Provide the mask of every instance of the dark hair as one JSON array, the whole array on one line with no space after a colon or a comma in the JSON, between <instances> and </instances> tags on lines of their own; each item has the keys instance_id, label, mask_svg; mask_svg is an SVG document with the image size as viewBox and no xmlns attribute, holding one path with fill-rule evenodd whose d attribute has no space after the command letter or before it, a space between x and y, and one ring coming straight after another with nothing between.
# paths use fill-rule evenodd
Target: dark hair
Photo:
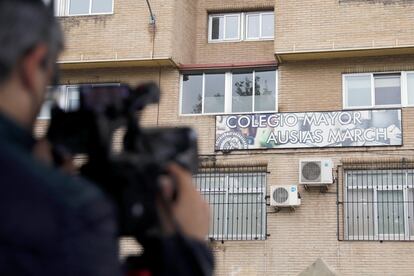
<instances>
[{"instance_id":1,"label":"dark hair","mask_svg":"<svg viewBox=\"0 0 414 276\"><path fill-rule=\"evenodd\" d=\"M5 81L21 59L33 49L37 45L44 42L48 47L48 58L47 62L55 62L59 53L63 47L63 38L59 23L55 18L53 13L53 9L45 5L42 0L0 0L0 83Z\"/></svg>"}]
</instances>

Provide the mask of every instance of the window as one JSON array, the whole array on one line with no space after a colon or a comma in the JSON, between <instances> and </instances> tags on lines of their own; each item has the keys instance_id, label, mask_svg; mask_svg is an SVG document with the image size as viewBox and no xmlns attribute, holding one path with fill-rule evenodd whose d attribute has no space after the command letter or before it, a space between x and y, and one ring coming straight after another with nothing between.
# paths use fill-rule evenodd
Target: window
<instances>
[{"instance_id":1,"label":"window","mask_svg":"<svg viewBox=\"0 0 414 276\"><path fill-rule=\"evenodd\" d=\"M52 88L48 88L48 90L46 93L46 97L43 104L39 114L38 117L38 119L49 119L51 115L52 114L50 114L53 102L52 95L53 95Z\"/></svg>"},{"instance_id":2,"label":"window","mask_svg":"<svg viewBox=\"0 0 414 276\"><path fill-rule=\"evenodd\" d=\"M213 14L209 16L209 41L212 42L239 41L244 40L257 40L274 39L274 12L256 12L254 13L240 13L218 14Z\"/></svg>"},{"instance_id":3,"label":"window","mask_svg":"<svg viewBox=\"0 0 414 276\"><path fill-rule=\"evenodd\" d=\"M349 170L345 172L345 199L344 203L345 225L344 233L347 240L414 240L414 169L408 169L401 170L395 169L382 169L380 170Z\"/></svg>"},{"instance_id":4,"label":"window","mask_svg":"<svg viewBox=\"0 0 414 276\"><path fill-rule=\"evenodd\" d=\"M353 74L347 74L343 75L343 90L344 108L348 109L357 108L373 108L414 106L414 72L399 72L397 73L381 73L375 74L371 73Z\"/></svg>"},{"instance_id":5,"label":"window","mask_svg":"<svg viewBox=\"0 0 414 276\"><path fill-rule=\"evenodd\" d=\"M84 15L113 14L113 0L55 0L55 12L56 16L64 16L71 15L69 16Z\"/></svg>"},{"instance_id":6,"label":"window","mask_svg":"<svg viewBox=\"0 0 414 276\"><path fill-rule=\"evenodd\" d=\"M254 111L267 111L271 110L275 111L277 109L276 104L276 75L274 71L255 71L254 74L255 82L254 95Z\"/></svg>"},{"instance_id":7,"label":"window","mask_svg":"<svg viewBox=\"0 0 414 276\"><path fill-rule=\"evenodd\" d=\"M239 167L237 168L201 168L200 173L195 176L195 184L210 206L211 212L211 216L209 232L209 237L218 240L264 240L266 237L266 202L265 198L266 186L266 167Z\"/></svg>"},{"instance_id":8,"label":"window","mask_svg":"<svg viewBox=\"0 0 414 276\"><path fill-rule=\"evenodd\" d=\"M407 72L409 73L406 74L407 86L407 105L413 106L414 104L414 73Z\"/></svg>"},{"instance_id":9,"label":"window","mask_svg":"<svg viewBox=\"0 0 414 276\"><path fill-rule=\"evenodd\" d=\"M216 74L205 74L205 82L204 113L219 113L224 111L225 105L225 74Z\"/></svg>"},{"instance_id":10,"label":"window","mask_svg":"<svg viewBox=\"0 0 414 276\"><path fill-rule=\"evenodd\" d=\"M258 14L251 14L246 16L247 25L246 30L247 30L246 37L250 39L259 38L260 36L260 15Z\"/></svg>"},{"instance_id":11,"label":"window","mask_svg":"<svg viewBox=\"0 0 414 276\"><path fill-rule=\"evenodd\" d=\"M228 14L226 15L219 15L211 16L210 20L211 40L221 41L224 40L240 40L240 14Z\"/></svg>"},{"instance_id":12,"label":"window","mask_svg":"<svg viewBox=\"0 0 414 276\"><path fill-rule=\"evenodd\" d=\"M65 106L67 110L73 111L78 109L79 108L80 100L78 88L78 86L68 86L66 90L66 99Z\"/></svg>"},{"instance_id":13,"label":"window","mask_svg":"<svg viewBox=\"0 0 414 276\"><path fill-rule=\"evenodd\" d=\"M346 94L346 100L347 98L346 107L361 107L372 106L371 79L371 75L363 75L359 76L345 76Z\"/></svg>"},{"instance_id":14,"label":"window","mask_svg":"<svg viewBox=\"0 0 414 276\"><path fill-rule=\"evenodd\" d=\"M237 113L268 112L273 112L277 110L277 71L273 69L267 69L253 70L235 70L231 72L219 72L188 74L182 74L181 97L181 108L180 112L182 115L195 114L214 114Z\"/></svg>"},{"instance_id":15,"label":"window","mask_svg":"<svg viewBox=\"0 0 414 276\"><path fill-rule=\"evenodd\" d=\"M274 12L270 13L252 13L246 14L246 39L250 40L265 39L272 39L274 36Z\"/></svg>"},{"instance_id":16,"label":"window","mask_svg":"<svg viewBox=\"0 0 414 276\"><path fill-rule=\"evenodd\" d=\"M203 102L203 96L202 98L203 90L203 75L183 75L182 94L182 112L185 114L198 114L202 113Z\"/></svg>"},{"instance_id":17,"label":"window","mask_svg":"<svg viewBox=\"0 0 414 276\"><path fill-rule=\"evenodd\" d=\"M78 86L73 85L69 86L62 85L54 87L49 87L46 95L46 99L43 105L40 113L37 119L50 119L51 113L51 109L54 102L56 102L59 106L65 110L72 110L79 106L79 99Z\"/></svg>"},{"instance_id":18,"label":"window","mask_svg":"<svg viewBox=\"0 0 414 276\"><path fill-rule=\"evenodd\" d=\"M90 14L91 8L90 10L92 1L90 0L69 0L69 15L81 15Z\"/></svg>"},{"instance_id":19,"label":"window","mask_svg":"<svg viewBox=\"0 0 414 276\"><path fill-rule=\"evenodd\" d=\"M233 73L232 80L232 112L249 112L253 110L252 108L253 100L252 102L253 96L253 72L242 72L238 73Z\"/></svg>"},{"instance_id":20,"label":"window","mask_svg":"<svg viewBox=\"0 0 414 276\"><path fill-rule=\"evenodd\" d=\"M46 95L46 99L43 105L39 114L38 119L50 119L51 113L51 109L54 102L55 102L63 109L67 111L71 111L76 110L79 106L79 85L61 85L54 87L49 87ZM121 84L108 83L103 84L92 84L93 87L98 86L118 86Z\"/></svg>"},{"instance_id":21,"label":"window","mask_svg":"<svg viewBox=\"0 0 414 276\"><path fill-rule=\"evenodd\" d=\"M375 106L394 105L401 105L401 85L400 74L386 74L384 75L374 75L375 99Z\"/></svg>"},{"instance_id":22,"label":"window","mask_svg":"<svg viewBox=\"0 0 414 276\"><path fill-rule=\"evenodd\" d=\"M62 0L53 0L54 2L54 12L55 16L59 16L61 15L60 12L62 9L61 4Z\"/></svg>"},{"instance_id":23,"label":"window","mask_svg":"<svg viewBox=\"0 0 414 276\"><path fill-rule=\"evenodd\" d=\"M224 38L224 16L213 16L215 17L211 17L210 21L211 27L210 26L211 34L210 36L212 40L223 40Z\"/></svg>"}]
</instances>

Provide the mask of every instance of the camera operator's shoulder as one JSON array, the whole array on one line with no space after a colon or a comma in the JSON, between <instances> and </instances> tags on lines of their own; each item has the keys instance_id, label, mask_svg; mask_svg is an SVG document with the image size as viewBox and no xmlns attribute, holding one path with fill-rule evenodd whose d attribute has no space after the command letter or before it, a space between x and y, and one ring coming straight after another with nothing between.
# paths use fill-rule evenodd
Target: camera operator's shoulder
<instances>
[{"instance_id":1,"label":"camera operator's shoulder","mask_svg":"<svg viewBox=\"0 0 414 276\"><path fill-rule=\"evenodd\" d=\"M32 188L46 195L49 201L51 206L58 206L65 212L67 216L77 216L85 220L89 220L95 218L97 219L102 216L112 215L113 211L112 206L101 190L91 183L78 177L67 175L55 168L49 166L36 159L29 153L19 148L0 146L1 153L0 156L0 180L4 180L8 176L10 184L15 183L19 186L22 193L28 191Z\"/></svg>"},{"instance_id":2,"label":"camera operator's shoulder","mask_svg":"<svg viewBox=\"0 0 414 276\"><path fill-rule=\"evenodd\" d=\"M0 195L0 239L8 242L0 247L0 256L4 251L11 256L19 256L12 265L25 264L33 260L27 251L33 251L37 260L43 258L55 272L35 275L63 275L63 268L66 275L118 275L116 229L116 222L114 218L114 211L111 205L100 190L92 184L84 180L72 177L42 163L34 158L29 151L15 146L11 143L2 144L0 138L0 185L2 189Z\"/></svg>"},{"instance_id":3,"label":"camera operator's shoulder","mask_svg":"<svg viewBox=\"0 0 414 276\"><path fill-rule=\"evenodd\" d=\"M52 168L50 168L42 164L38 164L40 172L45 179L46 188L70 211L75 215L78 216L87 221L98 219L107 216L113 215L114 211L111 203L101 190L94 184L78 176L67 175L59 170Z\"/></svg>"}]
</instances>

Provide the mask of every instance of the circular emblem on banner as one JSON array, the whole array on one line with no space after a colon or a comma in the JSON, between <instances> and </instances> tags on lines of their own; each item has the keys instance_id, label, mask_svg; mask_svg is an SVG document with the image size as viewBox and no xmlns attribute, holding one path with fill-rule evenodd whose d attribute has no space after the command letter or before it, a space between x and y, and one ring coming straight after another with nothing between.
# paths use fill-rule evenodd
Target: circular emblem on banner
<instances>
[{"instance_id":1,"label":"circular emblem on banner","mask_svg":"<svg viewBox=\"0 0 414 276\"><path fill-rule=\"evenodd\" d=\"M216 145L219 150L230 150L237 149L241 150L244 149L248 149L248 144L246 140L241 134L234 132L226 132L222 134L217 138Z\"/></svg>"}]
</instances>

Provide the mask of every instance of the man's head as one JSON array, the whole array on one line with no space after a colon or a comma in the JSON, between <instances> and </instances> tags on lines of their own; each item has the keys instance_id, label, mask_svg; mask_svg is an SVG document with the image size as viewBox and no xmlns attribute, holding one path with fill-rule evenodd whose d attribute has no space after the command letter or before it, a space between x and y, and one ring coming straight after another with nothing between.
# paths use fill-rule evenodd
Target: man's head
<instances>
[{"instance_id":1,"label":"man's head","mask_svg":"<svg viewBox=\"0 0 414 276\"><path fill-rule=\"evenodd\" d=\"M51 85L57 72L55 64L57 57L61 50L63 45L61 29L50 8L45 5L42 0L0 0L0 112L5 114L27 128L32 127L41 108L45 95L47 86Z\"/></svg>"}]
</instances>

